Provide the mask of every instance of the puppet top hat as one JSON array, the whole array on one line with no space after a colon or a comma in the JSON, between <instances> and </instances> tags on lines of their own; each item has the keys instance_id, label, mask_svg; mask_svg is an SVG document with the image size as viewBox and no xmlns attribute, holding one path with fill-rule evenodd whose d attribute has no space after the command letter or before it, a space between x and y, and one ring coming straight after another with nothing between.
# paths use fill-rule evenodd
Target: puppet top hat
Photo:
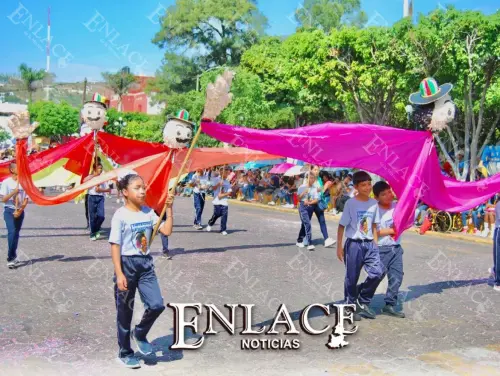
<instances>
[{"instance_id":1,"label":"puppet top hat","mask_svg":"<svg viewBox=\"0 0 500 376\"><path fill-rule=\"evenodd\" d=\"M106 97L105 97L100 94L96 92L97 93L94 93L91 100L84 103L97 103L101 105L106 109L107 109L107 104Z\"/></svg>"},{"instance_id":2,"label":"puppet top hat","mask_svg":"<svg viewBox=\"0 0 500 376\"><path fill-rule=\"evenodd\" d=\"M177 120L187 125L189 125L192 127L196 126L194 125L196 124L190 121L189 120L189 112L183 109L179 111L178 111L175 116L169 115L168 118L169 122L171 120Z\"/></svg>"},{"instance_id":3,"label":"puppet top hat","mask_svg":"<svg viewBox=\"0 0 500 376\"><path fill-rule=\"evenodd\" d=\"M439 86L436 80L432 77L428 77L421 81L420 86L419 92L412 93L409 98L410 103L417 105L426 105L434 102L446 95L450 92L454 85L447 83Z\"/></svg>"}]
</instances>

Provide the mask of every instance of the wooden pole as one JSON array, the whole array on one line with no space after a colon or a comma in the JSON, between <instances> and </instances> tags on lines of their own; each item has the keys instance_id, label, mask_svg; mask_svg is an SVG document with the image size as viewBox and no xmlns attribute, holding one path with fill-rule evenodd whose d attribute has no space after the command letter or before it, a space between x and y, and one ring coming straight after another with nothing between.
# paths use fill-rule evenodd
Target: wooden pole
<instances>
[{"instance_id":1,"label":"wooden pole","mask_svg":"<svg viewBox=\"0 0 500 376\"><path fill-rule=\"evenodd\" d=\"M201 124L192 141L191 145L186 155L179 171L178 172L176 179L172 188L170 190L167 184L167 189L174 192L179 182L191 154L194 148L201 133ZM162 220L162 219L166 212L167 206L167 202L166 202L161 213L159 217L161 219L157 223L153 231L149 244L151 245L156 235ZM168 194L166 199L168 201Z\"/></svg>"},{"instance_id":2,"label":"wooden pole","mask_svg":"<svg viewBox=\"0 0 500 376\"><path fill-rule=\"evenodd\" d=\"M82 105L84 105L86 101L87 82L87 79L86 78L84 79L83 88Z\"/></svg>"}]
</instances>

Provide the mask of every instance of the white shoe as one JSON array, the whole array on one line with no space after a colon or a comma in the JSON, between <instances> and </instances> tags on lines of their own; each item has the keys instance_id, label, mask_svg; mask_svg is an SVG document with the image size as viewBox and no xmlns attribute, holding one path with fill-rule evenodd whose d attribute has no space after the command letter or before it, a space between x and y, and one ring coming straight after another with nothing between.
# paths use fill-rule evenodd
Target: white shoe
<instances>
[{"instance_id":1,"label":"white shoe","mask_svg":"<svg viewBox=\"0 0 500 376\"><path fill-rule=\"evenodd\" d=\"M208 232L211 232L212 229L210 225L209 224L206 228L207 233Z\"/></svg>"},{"instance_id":2,"label":"white shoe","mask_svg":"<svg viewBox=\"0 0 500 376\"><path fill-rule=\"evenodd\" d=\"M17 258L7 263L8 268L10 269L14 269L19 266L22 262Z\"/></svg>"},{"instance_id":3,"label":"white shoe","mask_svg":"<svg viewBox=\"0 0 500 376\"><path fill-rule=\"evenodd\" d=\"M305 248L305 246L303 242L298 242L297 241L296 246L300 248Z\"/></svg>"},{"instance_id":4,"label":"white shoe","mask_svg":"<svg viewBox=\"0 0 500 376\"><path fill-rule=\"evenodd\" d=\"M336 245L336 240L334 240L331 238L327 238L325 241L324 246L326 247L330 247L334 245L335 243Z\"/></svg>"},{"instance_id":5,"label":"white shoe","mask_svg":"<svg viewBox=\"0 0 500 376\"><path fill-rule=\"evenodd\" d=\"M333 215L337 215L338 214L336 209L333 209L329 212Z\"/></svg>"},{"instance_id":6,"label":"white shoe","mask_svg":"<svg viewBox=\"0 0 500 376\"><path fill-rule=\"evenodd\" d=\"M277 204L273 201L271 201L267 203L269 204L267 205L271 206L275 206Z\"/></svg>"},{"instance_id":7,"label":"white shoe","mask_svg":"<svg viewBox=\"0 0 500 376\"><path fill-rule=\"evenodd\" d=\"M315 250L315 246L313 245L309 245L308 247L307 245L307 250L311 251Z\"/></svg>"},{"instance_id":8,"label":"white shoe","mask_svg":"<svg viewBox=\"0 0 500 376\"><path fill-rule=\"evenodd\" d=\"M499 285L495 285L493 288L494 291L500 292L500 286Z\"/></svg>"},{"instance_id":9,"label":"white shoe","mask_svg":"<svg viewBox=\"0 0 500 376\"><path fill-rule=\"evenodd\" d=\"M294 208L294 205L293 204L289 204L285 206L288 208Z\"/></svg>"},{"instance_id":10,"label":"white shoe","mask_svg":"<svg viewBox=\"0 0 500 376\"><path fill-rule=\"evenodd\" d=\"M485 229L481 232L481 236L486 238L487 237L489 233L489 229L485 228L487 229Z\"/></svg>"},{"instance_id":11,"label":"white shoe","mask_svg":"<svg viewBox=\"0 0 500 376\"><path fill-rule=\"evenodd\" d=\"M222 231L221 233L223 236L227 236L228 234L226 231Z\"/></svg>"}]
</instances>

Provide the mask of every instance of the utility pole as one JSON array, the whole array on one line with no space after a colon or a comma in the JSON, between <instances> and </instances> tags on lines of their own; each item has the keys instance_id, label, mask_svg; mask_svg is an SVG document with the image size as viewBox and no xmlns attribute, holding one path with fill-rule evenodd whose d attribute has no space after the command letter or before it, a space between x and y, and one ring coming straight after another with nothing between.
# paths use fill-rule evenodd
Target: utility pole
<instances>
[{"instance_id":1,"label":"utility pole","mask_svg":"<svg viewBox=\"0 0 500 376\"><path fill-rule=\"evenodd\" d=\"M87 80L85 77L84 81L83 94L82 101L82 105L84 105L86 101L86 96L87 84Z\"/></svg>"}]
</instances>

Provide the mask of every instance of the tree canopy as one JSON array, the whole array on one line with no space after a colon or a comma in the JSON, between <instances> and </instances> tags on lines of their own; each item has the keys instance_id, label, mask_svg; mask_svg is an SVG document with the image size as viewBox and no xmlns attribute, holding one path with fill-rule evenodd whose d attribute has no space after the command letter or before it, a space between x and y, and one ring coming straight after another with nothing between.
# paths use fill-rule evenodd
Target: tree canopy
<instances>
[{"instance_id":1,"label":"tree canopy","mask_svg":"<svg viewBox=\"0 0 500 376\"><path fill-rule=\"evenodd\" d=\"M327 33L332 29L337 29L344 25L348 25L360 27L367 23L367 16L365 12L361 10L361 0L305 0L301 6L295 11L295 17L300 26L307 29L314 28L321 29Z\"/></svg>"}]
</instances>

